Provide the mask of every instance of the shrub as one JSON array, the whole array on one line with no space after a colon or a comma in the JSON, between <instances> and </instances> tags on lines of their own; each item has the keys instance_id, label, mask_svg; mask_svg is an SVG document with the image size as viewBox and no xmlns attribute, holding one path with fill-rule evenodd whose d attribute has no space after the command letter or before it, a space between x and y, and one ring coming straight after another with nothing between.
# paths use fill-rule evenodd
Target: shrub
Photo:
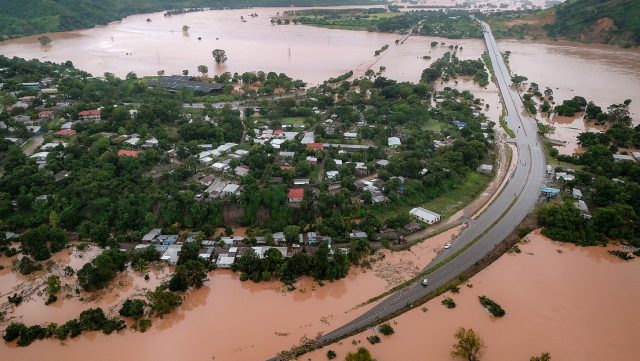
<instances>
[{"instance_id":1,"label":"shrub","mask_svg":"<svg viewBox=\"0 0 640 361\"><path fill-rule=\"evenodd\" d=\"M440 302L448 308L451 309L456 307L456 304L453 299L449 298L445 298Z\"/></svg>"},{"instance_id":2,"label":"shrub","mask_svg":"<svg viewBox=\"0 0 640 361\"><path fill-rule=\"evenodd\" d=\"M634 258L634 256L628 253L628 252L616 250L609 250L608 252L613 255L625 261L628 261Z\"/></svg>"},{"instance_id":3,"label":"shrub","mask_svg":"<svg viewBox=\"0 0 640 361\"><path fill-rule=\"evenodd\" d=\"M503 310L501 306L494 301L485 296L479 296L479 300L482 305L494 316L496 317L500 317L504 316L506 312Z\"/></svg>"},{"instance_id":4,"label":"shrub","mask_svg":"<svg viewBox=\"0 0 640 361\"><path fill-rule=\"evenodd\" d=\"M148 319L141 319L138 323L138 330L143 333L151 327L152 323L152 321Z\"/></svg>"},{"instance_id":5,"label":"shrub","mask_svg":"<svg viewBox=\"0 0 640 361\"><path fill-rule=\"evenodd\" d=\"M330 360L335 359L337 356L336 352L332 350L329 350L327 353L327 358Z\"/></svg>"},{"instance_id":6,"label":"shrub","mask_svg":"<svg viewBox=\"0 0 640 361\"><path fill-rule=\"evenodd\" d=\"M144 309L146 305L146 301L139 299L127 299L123 304L119 312L120 315L126 317L130 317L136 320L140 319L144 314Z\"/></svg>"},{"instance_id":7,"label":"shrub","mask_svg":"<svg viewBox=\"0 0 640 361\"><path fill-rule=\"evenodd\" d=\"M385 323L379 326L379 330L382 334L387 336L391 335L395 332L392 326L388 323Z\"/></svg>"},{"instance_id":8,"label":"shrub","mask_svg":"<svg viewBox=\"0 0 640 361\"><path fill-rule=\"evenodd\" d=\"M381 342L380 336L374 335L372 336L367 337L367 340L372 344L376 344Z\"/></svg>"}]
</instances>

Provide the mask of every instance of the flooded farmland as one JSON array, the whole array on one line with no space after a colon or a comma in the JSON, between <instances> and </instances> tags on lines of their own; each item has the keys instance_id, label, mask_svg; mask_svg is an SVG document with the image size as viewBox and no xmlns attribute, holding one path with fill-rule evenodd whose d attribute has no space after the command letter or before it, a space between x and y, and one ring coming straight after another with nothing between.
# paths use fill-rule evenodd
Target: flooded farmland
<instances>
[{"instance_id":1,"label":"flooded farmland","mask_svg":"<svg viewBox=\"0 0 640 361\"><path fill-rule=\"evenodd\" d=\"M637 348L633 331L640 320L640 308L636 307L640 294L636 281L640 273L640 261L625 262L607 252L607 248L601 247L582 248L549 240L535 232L527 236L530 242L520 246L522 253L507 254L479 274L471 278L468 283L471 287L461 285L459 294L447 293L390 321L396 332L391 336L383 336L380 344L372 345L365 339L375 331L367 331L304 356L312 360L325 360L327 349L335 350L339 359L360 346L366 346L378 361L409 360L449 360L452 346L455 342L453 335L458 327L472 328L482 337L486 346L483 360L524 360L548 351L554 360L637 360ZM497 320L484 310L477 300L479 295L486 295L501 305L507 314ZM439 303L446 297L451 297L458 306L449 310Z\"/></svg>"}]
</instances>

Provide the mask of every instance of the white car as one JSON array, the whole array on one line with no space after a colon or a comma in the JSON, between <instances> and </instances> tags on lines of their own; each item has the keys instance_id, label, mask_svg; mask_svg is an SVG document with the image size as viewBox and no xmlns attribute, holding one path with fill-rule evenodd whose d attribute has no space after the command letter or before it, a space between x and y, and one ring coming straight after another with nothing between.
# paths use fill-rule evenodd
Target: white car
<instances>
[{"instance_id":1,"label":"white car","mask_svg":"<svg viewBox=\"0 0 640 361\"><path fill-rule=\"evenodd\" d=\"M449 249L451 247L451 243L446 243L448 244L445 244L444 248L447 249Z\"/></svg>"},{"instance_id":2,"label":"white car","mask_svg":"<svg viewBox=\"0 0 640 361\"><path fill-rule=\"evenodd\" d=\"M428 284L428 279L424 278L426 279L423 279L421 285L422 283L422 286L426 287Z\"/></svg>"}]
</instances>

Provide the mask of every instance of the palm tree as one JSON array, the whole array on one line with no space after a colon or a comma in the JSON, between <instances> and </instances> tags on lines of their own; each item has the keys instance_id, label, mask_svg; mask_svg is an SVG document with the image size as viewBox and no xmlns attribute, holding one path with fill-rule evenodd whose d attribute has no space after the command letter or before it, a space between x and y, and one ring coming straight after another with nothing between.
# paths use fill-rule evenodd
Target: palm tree
<instances>
[{"instance_id":1,"label":"palm tree","mask_svg":"<svg viewBox=\"0 0 640 361\"><path fill-rule=\"evenodd\" d=\"M481 352L484 347L484 343L478 334L477 335L473 329L467 329L460 327L455 334L455 338L457 339L457 343L453 345L453 349L451 352L451 356L455 358L461 358L470 361L479 361Z\"/></svg>"}]
</instances>

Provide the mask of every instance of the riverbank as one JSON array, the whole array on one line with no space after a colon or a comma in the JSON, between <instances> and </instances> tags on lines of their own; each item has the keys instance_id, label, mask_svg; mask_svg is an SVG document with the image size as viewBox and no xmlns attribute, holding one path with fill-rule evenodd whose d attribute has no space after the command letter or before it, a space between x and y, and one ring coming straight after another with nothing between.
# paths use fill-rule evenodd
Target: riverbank
<instances>
[{"instance_id":1,"label":"riverbank","mask_svg":"<svg viewBox=\"0 0 640 361\"><path fill-rule=\"evenodd\" d=\"M448 292L392 320L391 325L396 329L393 336L381 336L382 344L370 345L366 338L375 332L370 330L304 356L311 360L325 360L327 349L335 350L339 359L360 346L366 346L377 360L450 359L451 345L455 342L453 335L458 327L472 328L479 333L487 345L483 359L526 359L546 351L555 359L601 360L606 359L635 360L635 343L632 330L640 319L640 311L635 305L640 298L640 289L631 286L640 273L640 261L625 262L607 252L617 246L584 248L552 241L535 231L526 237L526 242L520 244L521 253L508 253L460 287L460 294ZM479 295L486 295L500 304L506 311L506 315L499 319L492 318L477 301ZM448 309L439 303L446 297L451 297L457 305L454 309Z\"/></svg>"}]
</instances>

